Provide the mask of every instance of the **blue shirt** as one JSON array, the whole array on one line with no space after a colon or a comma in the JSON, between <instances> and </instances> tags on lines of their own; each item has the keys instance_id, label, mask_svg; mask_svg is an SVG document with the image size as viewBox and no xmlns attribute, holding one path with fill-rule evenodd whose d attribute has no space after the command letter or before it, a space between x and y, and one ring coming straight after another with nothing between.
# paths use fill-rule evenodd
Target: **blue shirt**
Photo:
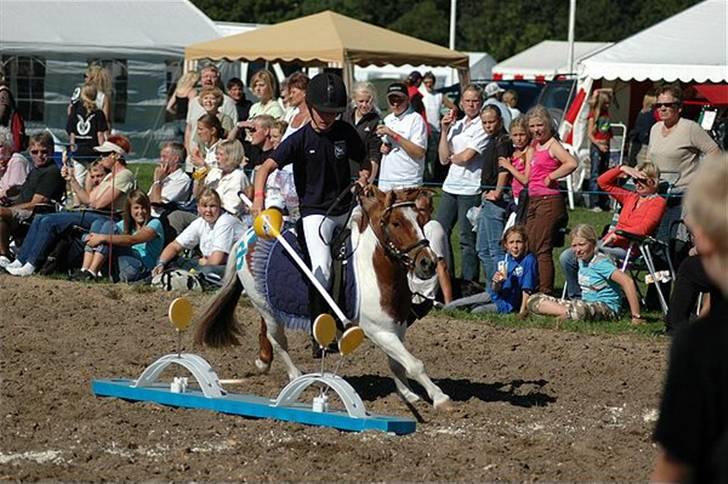
<instances>
[{"instance_id":1,"label":"blue shirt","mask_svg":"<svg viewBox=\"0 0 728 484\"><path fill-rule=\"evenodd\" d=\"M617 313L620 311L622 295L620 285L611 280L611 275L618 269L612 259L607 255L597 251L589 262L579 261L578 281L582 292L582 300L586 302L600 302L606 304Z\"/></svg>"},{"instance_id":2,"label":"blue shirt","mask_svg":"<svg viewBox=\"0 0 728 484\"><path fill-rule=\"evenodd\" d=\"M536 288L538 284L538 273L537 260L533 254L529 253L522 255L520 259L516 259L506 253L502 260L506 262L506 278L501 284L501 289L497 292L490 288L489 293L493 302L496 306L499 313L510 313L520 310L523 292L533 292Z\"/></svg>"},{"instance_id":3,"label":"blue shirt","mask_svg":"<svg viewBox=\"0 0 728 484\"><path fill-rule=\"evenodd\" d=\"M144 265L147 269L151 269L155 266L164 246L164 232L161 222L156 218L152 218L147 222L146 226L153 230L158 235L150 241L136 244L131 246L131 250L135 252L142 261ZM117 222L116 226L118 233L124 233L124 220Z\"/></svg>"}]
</instances>

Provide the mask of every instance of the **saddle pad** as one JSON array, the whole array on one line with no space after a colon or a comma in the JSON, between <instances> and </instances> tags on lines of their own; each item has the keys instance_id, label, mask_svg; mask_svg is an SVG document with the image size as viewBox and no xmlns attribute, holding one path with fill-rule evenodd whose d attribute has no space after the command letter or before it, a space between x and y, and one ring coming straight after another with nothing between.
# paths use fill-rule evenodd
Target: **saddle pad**
<instances>
[{"instance_id":1,"label":"saddle pad","mask_svg":"<svg viewBox=\"0 0 728 484\"><path fill-rule=\"evenodd\" d=\"M310 330L311 318L309 313L308 280L280 242L258 239L252 259L252 269L256 283L256 290L264 296L276 319L290 329ZM344 268L345 301L341 309L350 321L358 318L358 287L352 256L345 261ZM281 234L300 257L306 259L301 249L294 231L290 229Z\"/></svg>"}]
</instances>

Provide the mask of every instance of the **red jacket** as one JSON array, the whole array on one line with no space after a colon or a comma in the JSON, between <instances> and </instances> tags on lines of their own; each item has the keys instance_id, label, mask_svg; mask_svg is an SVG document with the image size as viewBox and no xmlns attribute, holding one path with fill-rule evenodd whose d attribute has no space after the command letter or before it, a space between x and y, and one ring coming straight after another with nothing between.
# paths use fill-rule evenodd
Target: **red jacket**
<instances>
[{"instance_id":1,"label":"red jacket","mask_svg":"<svg viewBox=\"0 0 728 484\"><path fill-rule=\"evenodd\" d=\"M622 173L618 166L602 174L597 181L599 187L620 203L622 207L616 227L605 236L605 238L617 230L622 230L639 235L652 235L659 225L666 208L666 200L656 194L645 198L638 208L637 203L642 197L638 194L620 187L617 182ZM630 241L623 237L617 236L612 246L628 248Z\"/></svg>"}]
</instances>

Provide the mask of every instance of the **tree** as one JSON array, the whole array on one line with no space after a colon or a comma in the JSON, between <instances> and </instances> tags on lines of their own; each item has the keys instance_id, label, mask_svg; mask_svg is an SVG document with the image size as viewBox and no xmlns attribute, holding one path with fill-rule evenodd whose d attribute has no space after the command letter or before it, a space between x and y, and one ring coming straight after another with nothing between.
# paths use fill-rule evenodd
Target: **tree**
<instances>
[{"instance_id":1,"label":"tree","mask_svg":"<svg viewBox=\"0 0 728 484\"><path fill-rule=\"evenodd\" d=\"M448 46L450 0L425 0L413 3L399 2L380 2L362 0L192 0L198 7L214 20L251 23L271 24L319 12L328 9L370 23L441 45ZM561 0L534 2L530 0L458 0L456 44L458 50L487 52L496 59L502 60L544 40L566 40L568 35L568 2ZM575 38L581 41L619 41L693 5L700 0L619 0L577 0Z\"/></svg>"}]
</instances>

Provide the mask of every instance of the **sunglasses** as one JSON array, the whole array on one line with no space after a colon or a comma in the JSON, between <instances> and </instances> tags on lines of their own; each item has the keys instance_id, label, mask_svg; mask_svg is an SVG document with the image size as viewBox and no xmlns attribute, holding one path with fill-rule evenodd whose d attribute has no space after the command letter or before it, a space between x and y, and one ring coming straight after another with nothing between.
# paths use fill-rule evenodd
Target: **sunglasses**
<instances>
[{"instance_id":1,"label":"sunglasses","mask_svg":"<svg viewBox=\"0 0 728 484\"><path fill-rule=\"evenodd\" d=\"M635 178L633 182L637 185L650 186L656 184L655 180L650 178L646 179L641 179Z\"/></svg>"},{"instance_id":2,"label":"sunglasses","mask_svg":"<svg viewBox=\"0 0 728 484\"><path fill-rule=\"evenodd\" d=\"M677 107L681 103L677 102L669 102L667 103L655 103L654 105L656 109L665 108L673 108Z\"/></svg>"},{"instance_id":3,"label":"sunglasses","mask_svg":"<svg viewBox=\"0 0 728 484\"><path fill-rule=\"evenodd\" d=\"M45 150L30 150L31 155L42 155L40 154L47 155L49 151Z\"/></svg>"}]
</instances>

